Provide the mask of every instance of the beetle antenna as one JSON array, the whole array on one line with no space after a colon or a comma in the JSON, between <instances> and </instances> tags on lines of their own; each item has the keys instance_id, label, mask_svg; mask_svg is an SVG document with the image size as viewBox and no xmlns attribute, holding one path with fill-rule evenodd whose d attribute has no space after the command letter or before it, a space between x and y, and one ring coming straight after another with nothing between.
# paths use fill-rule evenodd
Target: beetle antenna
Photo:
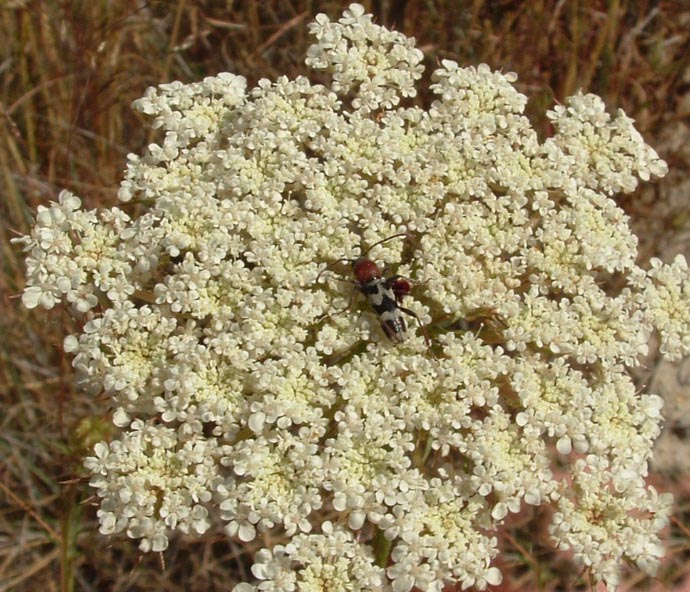
<instances>
[{"instance_id":1,"label":"beetle antenna","mask_svg":"<svg viewBox=\"0 0 690 592\"><path fill-rule=\"evenodd\" d=\"M409 232L405 232L392 235L375 243L372 245L362 253L361 253L360 257L364 257L375 247L379 245L395 238L403 237L407 237L411 236Z\"/></svg>"},{"instance_id":2,"label":"beetle antenna","mask_svg":"<svg viewBox=\"0 0 690 592\"><path fill-rule=\"evenodd\" d=\"M364 251L360 253L359 257L362 258L366 256L373 248L381 244L393 239L403 237L410 237L412 233L408 232L403 232L392 235L377 242L372 245ZM336 265L341 262L346 261L350 263L354 263L355 259L347 258L341 258L328 264L325 268L321 270L315 279L315 283L318 282L322 274Z\"/></svg>"},{"instance_id":3,"label":"beetle antenna","mask_svg":"<svg viewBox=\"0 0 690 592\"><path fill-rule=\"evenodd\" d=\"M354 260L349 258L341 258L339 259L334 261L329 264L320 271L316 277L314 281L314 283L318 283L319 280L321 276L325 271L329 270L336 265L344 261L351 262L355 261Z\"/></svg>"}]
</instances>

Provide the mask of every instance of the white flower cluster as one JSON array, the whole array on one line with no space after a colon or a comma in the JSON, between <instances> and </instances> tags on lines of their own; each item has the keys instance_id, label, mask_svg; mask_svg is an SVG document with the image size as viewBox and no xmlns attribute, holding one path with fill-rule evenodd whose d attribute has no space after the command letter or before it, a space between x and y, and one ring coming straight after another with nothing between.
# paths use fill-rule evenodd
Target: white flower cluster
<instances>
[{"instance_id":1,"label":"white flower cluster","mask_svg":"<svg viewBox=\"0 0 690 592\"><path fill-rule=\"evenodd\" d=\"M96 457L87 458L86 467L95 475L90 482L104 499L98 512L102 533L110 534L126 530L132 538L142 538L141 550L146 551L159 551L168 547L168 530L175 529L185 533L204 533L210 525L206 504L212 500L214 485L219 479L220 445L214 440L193 433L185 437L177 429L136 420L130 424L130 429L122 438L108 445L102 441L95 446Z\"/></svg>"},{"instance_id":2,"label":"white flower cluster","mask_svg":"<svg viewBox=\"0 0 690 592\"><path fill-rule=\"evenodd\" d=\"M312 84L307 78L264 80L247 92L243 78L225 74L190 85L174 83L150 90L134 105L164 130L164 139L143 157L131 156L120 192L123 209L83 212L78 198L64 191L58 202L40 209L32 235L19 239L29 254L25 306L50 308L63 297L84 320L83 333L65 339L84 388L111 396L120 438L100 445L86 462L101 502L101 531L141 538L143 550L163 550L172 531L200 533L223 523L229 536L248 542L272 528L273 548L259 551L252 571L258 582L240 584L236 590L442 590L447 583L481 589L502 579L492 560L498 552L497 527L525 504L555 507L551 535L597 578L615 586L624 558L653 573L662 552L657 535L668 519L669 500L644 483L652 444L659 433L661 398L636 391L630 373L656 329L664 352L673 359L690 353L690 278L682 256L669 266L653 260L648 271L636 265L637 242L613 196L667 169L622 112L611 119L598 96L579 94L549 113L556 133L541 143L524 114L526 99L512 85L516 76L444 61L433 77L434 102L426 109L411 103L423 59L412 40L378 26L354 3L337 23L320 14L311 28L317 39L306 63L333 76L329 85ZM365 254L387 277L409 277L413 289L404 304L413 314L402 344L389 341L374 310L358 291L350 262Z\"/></svg>"}]
</instances>

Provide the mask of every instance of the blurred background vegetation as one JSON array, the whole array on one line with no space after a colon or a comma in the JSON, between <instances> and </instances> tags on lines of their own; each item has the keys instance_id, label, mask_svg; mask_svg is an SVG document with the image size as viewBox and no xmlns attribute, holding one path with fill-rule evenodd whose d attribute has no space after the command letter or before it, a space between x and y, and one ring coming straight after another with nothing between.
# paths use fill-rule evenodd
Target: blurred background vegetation
<instances>
[{"instance_id":1,"label":"blurred background vegetation","mask_svg":"<svg viewBox=\"0 0 690 592\"><path fill-rule=\"evenodd\" d=\"M61 350L62 338L76 329L65 312L25 311L18 298L24 283L22 255L8 239L28 232L36 207L56 198L62 187L77 193L88 208L114 206L127 152L139 153L157 136L129 105L150 86L177 79L187 83L224 71L244 75L253 86L258 79L307 73L303 61L310 40L306 26L319 11L337 19L349 2L306 0L0 0L0 307L0 458L0 590L228 591L235 582L248 579L253 547L239 547L217 532L200 539L178 537L163 555L140 555L136 542L120 537L108 539L98 534L96 506L80 463L95 441L108 437L111 429L106 400L76 392L70 360ZM640 0L360 0L379 23L415 37L426 57L427 75L441 59L451 58L465 65L482 63L519 74L518 88L530 97L528 113L542 135L550 134L543 111L581 88L602 95L610 110L621 108L637 120L638 129L669 163L671 172L664 181L620 199L640 239L641 260L690 251L690 2ZM518 515L501 534L503 591L556 591L597 589L562 555L553 553L548 543L543 509ZM631 570L626 572L624 590L690 590L689 481L681 460L690 458L687 442L689 419L666 422L674 435L675 460L659 463L650 478L660 489L673 492L678 500L674 521L664 534L669 555L655 580ZM687 383L678 378L678 406L688 397ZM648 388L649 373L639 376L640 388ZM654 370L658 359L651 355L648 372ZM422 91L418 101L424 105L430 97Z\"/></svg>"}]
</instances>

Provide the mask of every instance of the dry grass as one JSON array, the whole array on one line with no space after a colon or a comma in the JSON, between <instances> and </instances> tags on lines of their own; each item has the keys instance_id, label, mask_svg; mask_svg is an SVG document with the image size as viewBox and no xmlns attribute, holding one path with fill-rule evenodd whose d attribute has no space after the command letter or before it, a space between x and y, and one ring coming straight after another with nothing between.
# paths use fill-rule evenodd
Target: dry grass
<instances>
[{"instance_id":1,"label":"dry grass","mask_svg":"<svg viewBox=\"0 0 690 592\"><path fill-rule=\"evenodd\" d=\"M0 363L2 477L0 485L0 590L189 590L226 590L247 575L248 553L216 534L199 541L177 539L163 558L140 555L134 542L120 538L108 540L98 535L93 500L80 467L84 452L110 431L105 402L75 391L69 359L61 352L61 339L74 328L67 314L24 311L16 297L24 285L21 255L8 242L13 234L27 232L35 207L55 198L61 188L72 189L89 207L112 206L127 152L139 152L154 137L130 105L148 86L176 79L188 82L225 70L246 76L251 84L260 78L304 73L303 58L309 40L305 25L317 11L337 15L347 2L306 0L249 2L212 0L45 0L0 0L0 127L0 258L1 262ZM658 147L665 132L690 120L690 6L684 1L498 0L379 0L365 3L380 22L416 37L430 67L444 57L474 64L481 62L520 74L520 88L531 97L529 111L543 129L545 107L581 88L601 94L611 108L621 107L634 117L647 140ZM504 534L504 591L589 589L586 576L548 549L542 513L522 514ZM656 583L630 571L627 582L631 589L673 590L690 574L688 521L690 484L679 475L657 474L653 480L679 497L675 525L666 533L670 556ZM657 209L641 198L624 201L642 241L644 256L656 254L661 235L688 229L687 202ZM688 158L670 143L660 151L684 179L688 178Z\"/></svg>"}]
</instances>

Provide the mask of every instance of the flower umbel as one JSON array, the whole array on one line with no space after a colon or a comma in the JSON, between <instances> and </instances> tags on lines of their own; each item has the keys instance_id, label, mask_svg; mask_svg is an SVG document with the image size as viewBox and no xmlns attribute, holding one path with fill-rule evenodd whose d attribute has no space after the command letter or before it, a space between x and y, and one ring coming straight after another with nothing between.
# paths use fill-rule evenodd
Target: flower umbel
<instances>
[{"instance_id":1,"label":"flower umbel","mask_svg":"<svg viewBox=\"0 0 690 592\"><path fill-rule=\"evenodd\" d=\"M192 85L173 83L150 89L134 106L152 117L165 136L142 157L131 155L119 194L123 209L82 211L78 197L63 191L57 203L40 208L31 234L20 239L27 252L26 306L51 308L63 298L84 321L83 333L65 338L84 388L110 395L120 438L98 445L86 464L100 499L101 531L107 534L125 531L147 550L164 550L173 531L199 534L222 524L228 536L247 542L273 528L273 547L258 551L252 572L257 582L239 584L235 590L442 590L447 583L482 589L499 582L497 527L526 504L555 507L551 536L599 579L616 586L620 561L629 559L652 574L662 553L657 534L668 520L669 500L644 483L652 445L659 432L661 398L636 391L630 373L656 330L664 353L673 359L690 353L689 276L685 259L637 267L637 242L613 196L667 170L622 112L610 117L597 96L578 94L549 113L556 134L541 143L523 112L527 99L512 87L516 76L444 61L433 75L434 102L425 109L409 102L422 73L422 55L410 38L379 26L355 3L335 23L318 14L306 65L331 76L328 85L313 84L308 78L265 80L249 91L243 78L225 73ZM404 276L413 286L404 306L414 314L401 343L390 343L370 302L357 294L350 268L339 260L356 258L375 245L365 256L380 265L385 277ZM615 293L602 280L613 273L620 281ZM131 201L139 204L136 215L125 214Z\"/></svg>"}]
</instances>

